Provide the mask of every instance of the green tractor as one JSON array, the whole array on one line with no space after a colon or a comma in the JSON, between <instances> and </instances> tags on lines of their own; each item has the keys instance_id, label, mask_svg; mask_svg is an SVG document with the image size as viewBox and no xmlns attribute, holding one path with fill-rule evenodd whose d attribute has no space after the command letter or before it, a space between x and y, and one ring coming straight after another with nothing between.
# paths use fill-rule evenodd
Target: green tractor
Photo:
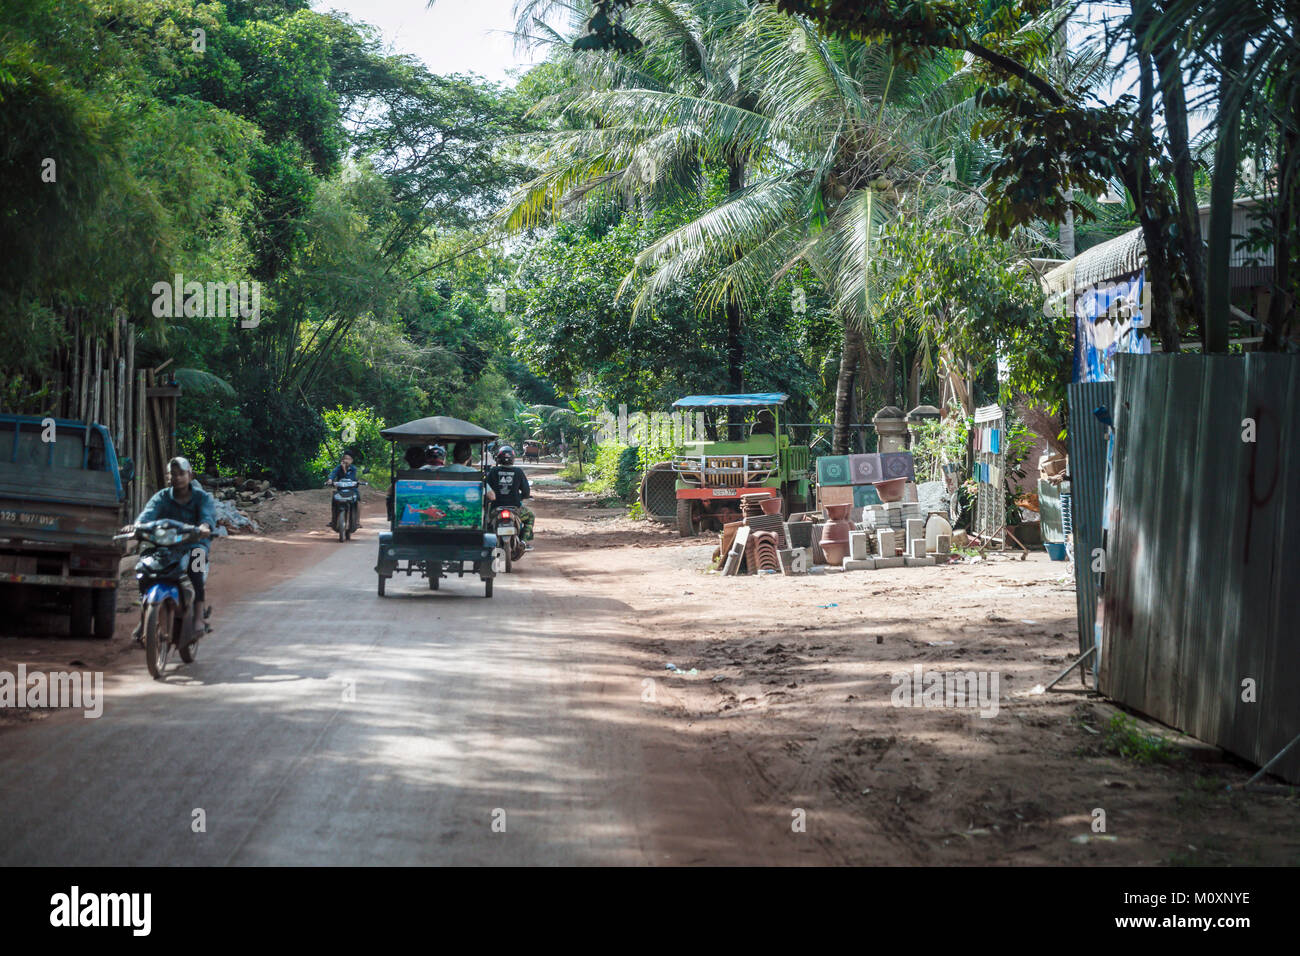
<instances>
[{"instance_id":1,"label":"green tractor","mask_svg":"<svg viewBox=\"0 0 1300 956\"><path fill-rule=\"evenodd\" d=\"M780 415L788 396L779 392L748 394L688 396L675 402L672 408L704 413L711 433L726 439L685 442L671 463L674 471L678 530L683 537L692 537L707 527L717 531L728 522L741 519L739 498L743 495L766 493L783 498L782 515L806 510L809 499L810 448L792 444L790 435L782 431ZM726 409L726 420L718 422L718 409Z\"/></svg>"}]
</instances>

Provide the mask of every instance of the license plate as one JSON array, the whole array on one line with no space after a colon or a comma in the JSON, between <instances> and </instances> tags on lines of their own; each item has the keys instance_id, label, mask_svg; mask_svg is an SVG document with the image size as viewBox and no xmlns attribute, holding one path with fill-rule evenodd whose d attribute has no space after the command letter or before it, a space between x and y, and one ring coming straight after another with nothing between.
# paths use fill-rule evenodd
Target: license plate
<instances>
[{"instance_id":1,"label":"license plate","mask_svg":"<svg viewBox=\"0 0 1300 956\"><path fill-rule=\"evenodd\" d=\"M35 527L53 530L57 530L59 526L59 518L55 515L12 510L0 510L0 524Z\"/></svg>"},{"instance_id":2,"label":"license plate","mask_svg":"<svg viewBox=\"0 0 1300 956\"><path fill-rule=\"evenodd\" d=\"M511 536L515 534L515 529L510 527L506 527L498 529L497 534L500 536Z\"/></svg>"},{"instance_id":3,"label":"license plate","mask_svg":"<svg viewBox=\"0 0 1300 956\"><path fill-rule=\"evenodd\" d=\"M736 496L738 492L734 489L720 489L713 489L713 496Z\"/></svg>"}]
</instances>

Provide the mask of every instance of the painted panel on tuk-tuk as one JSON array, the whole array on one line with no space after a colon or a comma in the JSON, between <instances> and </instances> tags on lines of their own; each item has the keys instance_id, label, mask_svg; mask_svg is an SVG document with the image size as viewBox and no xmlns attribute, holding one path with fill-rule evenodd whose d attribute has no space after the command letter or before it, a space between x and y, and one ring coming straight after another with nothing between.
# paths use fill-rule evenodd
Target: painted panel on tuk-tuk
<instances>
[{"instance_id":1,"label":"painted panel on tuk-tuk","mask_svg":"<svg viewBox=\"0 0 1300 956\"><path fill-rule=\"evenodd\" d=\"M396 482L395 497L398 528L432 528L439 529L480 528L482 519L483 485L475 481L448 481L403 479Z\"/></svg>"}]
</instances>

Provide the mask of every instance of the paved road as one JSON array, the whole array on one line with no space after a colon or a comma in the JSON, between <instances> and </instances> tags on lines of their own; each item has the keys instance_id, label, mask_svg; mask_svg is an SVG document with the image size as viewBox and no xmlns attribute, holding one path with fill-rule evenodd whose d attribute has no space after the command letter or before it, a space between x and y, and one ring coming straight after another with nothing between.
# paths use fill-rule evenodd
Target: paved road
<instances>
[{"instance_id":1,"label":"paved road","mask_svg":"<svg viewBox=\"0 0 1300 956\"><path fill-rule=\"evenodd\" d=\"M600 660L581 646L597 615L620 609L609 597L574 603L575 584L534 554L515 575L499 578L491 600L475 577L446 580L438 593L416 578L393 578L384 600L374 594L373 531L348 543L296 578L220 611L219 631L203 642L198 661L159 683L143 667L108 679L106 712L100 720L65 714L0 738L0 864L108 865L574 863L642 863L656 855L647 838L643 756L635 734L622 733ZM192 828L196 808L206 815L206 833ZM496 810L504 811L505 833L492 831Z\"/></svg>"}]
</instances>

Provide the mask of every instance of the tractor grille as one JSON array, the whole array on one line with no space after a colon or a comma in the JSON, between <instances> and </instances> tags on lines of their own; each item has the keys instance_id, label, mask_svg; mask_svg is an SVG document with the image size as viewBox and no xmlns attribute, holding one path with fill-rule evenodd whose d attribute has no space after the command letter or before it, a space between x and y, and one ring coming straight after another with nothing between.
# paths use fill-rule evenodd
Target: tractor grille
<instances>
[{"instance_id":1,"label":"tractor grille","mask_svg":"<svg viewBox=\"0 0 1300 956\"><path fill-rule=\"evenodd\" d=\"M759 456L710 456L702 459L682 457L673 460L672 468L683 482L699 487L743 487L747 485L761 484L777 473L777 461L774 455Z\"/></svg>"},{"instance_id":2,"label":"tractor grille","mask_svg":"<svg viewBox=\"0 0 1300 956\"><path fill-rule=\"evenodd\" d=\"M720 456L706 458L706 484L710 486L723 487L741 487L745 485L744 457Z\"/></svg>"}]
</instances>

